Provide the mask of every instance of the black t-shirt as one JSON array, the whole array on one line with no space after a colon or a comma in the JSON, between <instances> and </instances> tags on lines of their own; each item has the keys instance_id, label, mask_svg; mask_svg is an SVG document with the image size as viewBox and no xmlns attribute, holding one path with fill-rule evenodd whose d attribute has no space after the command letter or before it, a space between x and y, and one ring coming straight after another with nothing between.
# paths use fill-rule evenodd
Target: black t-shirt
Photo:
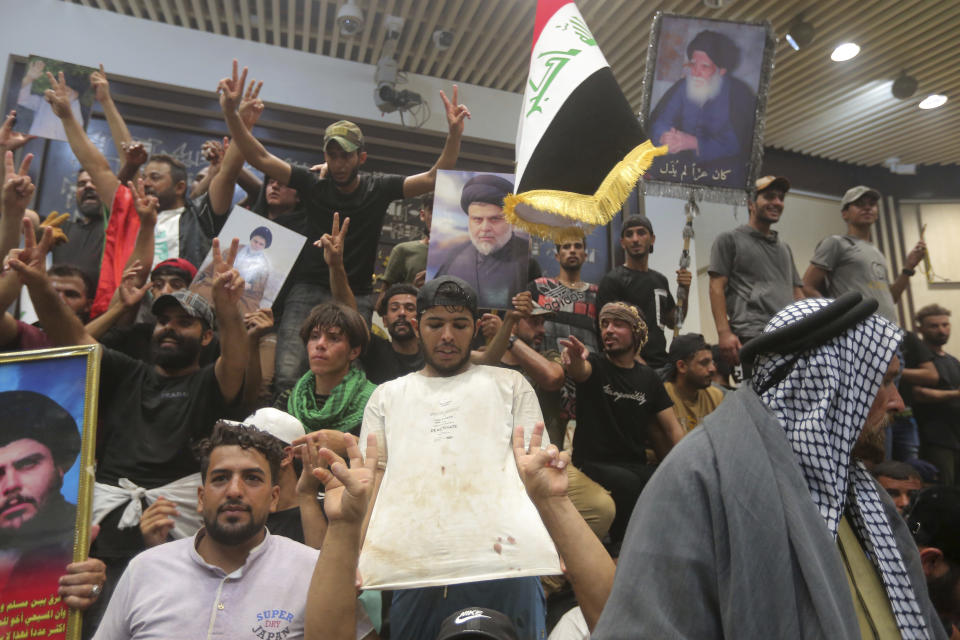
<instances>
[{"instance_id":1,"label":"black t-shirt","mask_svg":"<svg viewBox=\"0 0 960 640\"><path fill-rule=\"evenodd\" d=\"M930 403L914 403L913 408L918 425L921 443L924 444L960 450L960 400L950 400L946 402ZM933 361L941 379L936 388L945 390L960 388L960 361L948 354L934 355Z\"/></svg>"},{"instance_id":2,"label":"black t-shirt","mask_svg":"<svg viewBox=\"0 0 960 640\"><path fill-rule=\"evenodd\" d=\"M282 511L274 512L268 514L266 525L272 535L279 535L296 541L302 544L304 543L304 535L299 507L293 507Z\"/></svg>"},{"instance_id":3,"label":"black t-shirt","mask_svg":"<svg viewBox=\"0 0 960 640\"><path fill-rule=\"evenodd\" d=\"M934 360L934 353L927 347L917 335L911 332L905 332L904 339L902 344L903 362L902 364L903 368L917 368L922 364ZM899 385L899 392L907 406L913 406L913 385L901 378Z\"/></svg>"},{"instance_id":4,"label":"black t-shirt","mask_svg":"<svg viewBox=\"0 0 960 640\"><path fill-rule=\"evenodd\" d=\"M99 278L105 237L105 221L100 215L87 219L79 217L64 222L60 227L66 235L69 241L59 245L55 245L51 250L53 265L70 265L78 267L89 275L96 284Z\"/></svg>"},{"instance_id":5,"label":"black t-shirt","mask_svg":"<svg viewBox=\"0 0 960 640\"><path fill-rule=\"evenodd\" d=\"M605 355L592 353L587 357L593 370L588 381L576 384L577 424L573 444L573 463L579 467L585 462L628 463L644 463L646 459L645 449L649 446L648 428L659 412L672 406L672 402L656 372L651 367L635 362L631 369L624 369L613 364Z\"/></svg>"},{"instance_id":6,"label":"black t-shirt","mask_svg":"<svg viewBox=\"0 0 960 640\"><path fill-rule=\"evenodd\" d=\"M340 212L341 220L350 217L350 226L347 234L344 261L351 289L357 294L370 293L372 286L372 277L382 225L389 203L403 198L403 176L396 175L360 173L358 187L350 194L342 194L331 180L318 178L314 173L300 167L292 167L289 186L297 190L300 200L307 212L306 227L308 241L299 270L291 275L291 280L329 286L329 272L320 249L311 244L332 230L333 213Z\"/></svg>"},{"instance_id":7,"label":"black t-shirt","mask_svg":"<svg viewBox=\"0 0 960 640\"><path fill-rule=\"evenodd\" d=\"M649 331L649 339L640 354L650 367L657 369L664 366L668 363L665 337L663 329L670 324L675 305L666 277L655 270L641 271L633 270L621 265L604 275L599 284L597 314L607 302L623 301L637 306L643 315Z\"/></svg>"},{"instance_id":8,"label":"black t-shirt","mask_svg":"<svg viewBox=\"0 0 960 640\"><path fill-rule=\"evenodd\" d=\"M98 482L114 485L124 476L145 489L155 488L199 471L199 463L192 452L192 444L209 435L216 421L222 418L243 418L234 414L223 398L211 364L191 374L175 377L162 377L152 365L131 358L111 349L104 349L101 364L100 405L100 424L96 478Z\"/></svg>"},{"instance_id":9,"label":"black t-shirt","mask_svg":"<svg viewBox=\"0 0 960 640\"><path fill-rule=\"evenodd\" d=\"M377 335L371 335L371 340L360 359L368 380L378 385L422 369L424 365L423 352L419 350L416 354L409 355L396 352L389 341Z\"/></svg>"}]
</instances>

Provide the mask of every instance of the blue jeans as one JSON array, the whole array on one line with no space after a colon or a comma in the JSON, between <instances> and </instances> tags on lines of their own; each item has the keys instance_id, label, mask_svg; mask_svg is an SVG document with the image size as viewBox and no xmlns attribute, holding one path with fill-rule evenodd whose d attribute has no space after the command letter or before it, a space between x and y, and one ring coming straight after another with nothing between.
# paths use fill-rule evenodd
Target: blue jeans
<instances>
[{"instance_id":1,"label":"blue jeans","mask_svg":"<svg viewBox=\"0 0 960 640\"><path fill-rule=\"evenodd\" d=\"M333 299L330 290L322 286L309 283L294 283L286 296L277 332L277 341L275 365L274 390L277 395L292 387L308 369L308 364L305 346L300 336L300 328L315 306ZM376 294L362 294L355 296L359 311L369 325L372 315Z\"/></svg>"}]
</instances>

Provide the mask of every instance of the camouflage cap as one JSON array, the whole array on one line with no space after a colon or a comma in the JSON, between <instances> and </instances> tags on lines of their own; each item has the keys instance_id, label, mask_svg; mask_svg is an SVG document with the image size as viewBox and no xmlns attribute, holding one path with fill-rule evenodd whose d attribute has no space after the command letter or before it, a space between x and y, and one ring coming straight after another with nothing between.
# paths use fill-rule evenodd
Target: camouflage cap
<instances>
[{"instance_id":1,"label":"camouflage cap","mask_svg":"<svg viewBox=\"0 0 960 640\"><path fill-rule=\"evenodd\" d=\"M342 120L329 125L326 129L324 134L323 145L325 151L329 142L334 141L345 151L349 153L361 149L364 145L364 140L363 135L359 127L355 124L346 120Z\"/></svg>"}]
</instances>

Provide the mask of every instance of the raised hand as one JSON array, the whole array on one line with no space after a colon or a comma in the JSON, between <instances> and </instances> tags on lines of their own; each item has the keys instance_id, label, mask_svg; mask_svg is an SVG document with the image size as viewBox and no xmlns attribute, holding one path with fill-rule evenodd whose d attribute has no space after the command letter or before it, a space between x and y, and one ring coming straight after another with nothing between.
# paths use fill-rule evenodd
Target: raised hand
<instances>
[{"instance_id":1,"label":"raised hand","mask_svg":"<svg viewBox=\"0 0 960 640\"><path fill-rule=\"evenodd\" d=\"M39 244L36 240L33 225L29 218L23 218L22 225L24 240L24 247L11 250L4 260L4 271L11 269L17 272L23 282L28 285L39 283L46 278L45 263L47 254L54 243L53 229L49 227L45 228Z\"/></svg>"},{"instance_id":2,"label":"raised hand","mask_svg":"<svg viewBox=\"0 0 960 640\"><path fill-rule=\"evenodd\" d=\"M558 344L564 348L561 354L561 360L564 367L568 367L576 361L586 361L589 354L588 348L578 339L572 335L565 339L558 340Z\"/></svg>"},{"instance_id":3,"label":"raised hand","mask_svg":"<svg viewBox=\"0 0 960 640\"><path fill-rule=\"evenodd\" d=\"M146 194L144 189L143 180L138 178L135 183L132 181L128 181L127 185L130 190L133 197L134 207L138 215L142 226L154 226L157 221L159 202L156 196Z\"/></svg>"},{"instance_id":4,"label":"raised hand","mask_svg":"<svg viewBox=\"0 0 960 640\"><path fill-rule=\"evenodd\" d=\"M274 326L274 318L272 309L268 308L262 308L253 312L245 313L243 319L245 328L246 328L248 337L254 339L258 339L269 332Z\"/></svg>"},{"instance_id":5,"label":"raised hand","mask_svg":"<svg viewBox=\"0 0 960 640\"><path fill-rule=\"evenodd\" d=\"M224 138L223 142L216 140L208 140L204 142L201 148L201 154L206 161L213 167L218 167L224 158L228 138Z\"/></svg>"},{"instance_id":6,"label":"raised hand","mask_svg":"<svg viewBox=\"0 0 960 640\"><path fill-rule=\"evenodd\" d=\"M921 239L913 248L906 257L904 261L904 266L908 269L915 269L923 259L926 253L927 248L925 242Z\"/></svg>"},{"instance_id":7,"label":"raised hand","mask_svg":"<svg viewBox=\"0 0 960 640\"><path fill-rule=\"evenodd\" d=\"M489 341L496 335L502 325L502 321L498 315L491 313L484 313L480 319L480 330L484 338Z\"/></svg>"},{"instance_id":8,"label":"raised hand","mask_svg":"<svg viewBox=\"0 0 960 640\"><path fill-rule=\"evenodd\" d=\"M237 111L242 101L248 71L247 67L243 67L242 74L238 75L238 63L236 59L233 60L232 75L230 78L223 78L218 84L217 91L220 96L220 102L222 110L225 114Z\"/></svg>"},{"instance_id":9,"label":"raised hand","mask_svg":"<svg viewBox=\"0 0 960 640\"><path fill-rule=\"evenodd\" d=\"M41 223L38 230L41 234L46 227L53 229L54 239L54 244L59 246L70 241L60 226L71 217L69 213L59 213L53 210Z\"/></svg>"},{"instance_id":10,"label":"raised hand","mask_svg":"<svg viewBox=\"0 0 960 640\"><path fill-rule=\"evenodd\" d=\"M244 280L233 266L239 247L239 238L234 238L226 256L222 255L218 238L213 238L213 268L214 278L212 294L216 303L236 304L243 295L245 284Z\"/></svg>"},{"instance_id":11,"label":"raised hand","mask_svg":"<svg viewBox=\"0 0 960 640\"><path fill-rule=\"evenodd\" d=\"M111 97L108 80L102 62L98 71L93 71L89 78L91 86L94 88L96 100L101 103L110 99Z\"/></svg>"},{"instance_id":12,"label":"raised hand","mask_svg":"<svg viewBox=\"0 0 960 640\"><path fill-rule=\"evenodd\" d=\"M685 287L689 289L692 283L692 273L687 269L683 268L676 271L677 277L677 283L679 287Z\"/></svg>"},{"instance_id":13,"label":"raised hand","mask_svg":"<svg viewBox=\"0 0 960 640\"><path fill-rule=\"evenodd\" d=\"M0 151L8 150L13 151L23 146L30 140L34 139L36 136L23 134L12 130L16 120L16 110L11 110L0 127Z\"/></svg>"},{"instance_id":14,"label":"raised hand","mask_svg":"<svg viewBox=\"0 0 960 640\"><path fill-rule=\"evenodd\" d=\"M426 275L426 270L422 270L416 274L413 281L413 285L418 288L424 287Z\"/></svg>"},{"instance_id":15,"label":"raised hand","mask_svg":"<svg viewBox=\"0 0 960 640\"><path fill-rule=\"evenodd\" d=\"M140 275L143 271L143 265L138 259L123 272L120 284L118 288L118 293L121 302L125 307L130 308L139 305L147 291L151 288L153 283L149 280L142 285L138 286L137 282Z\"/></svg>"},{"instance_id":16,"label":"raised hand","mask_svg":"<svg viewBox=\"0 0 960 640\"><path fill-rule=\"evenodd\" d=\"M514 457L519 475L529 496L535 503L539 500L557 497L563 497L567 494L568 483L566 467L570 462L569 454L558 450L556 446L551 444L545 449L541 448L544 424L539 423L534 426L528 447L524 442L524 429L521 425L515 428L513 438Z\"/></svg>"},{"instance_id":17,"label":"raised hand","mask_svg":"<svg viewBox=\"0 0 960 640\"><path fill-rule=\"evenodd\" d=\"M43 75L45 68L45 61L37 59L29 63L27 67L23 83L26 84L35 80Z\"/></svg>"},{"instance_id":18,"label":"raised hand","mask_svg":"<svg viewBox=\"0 0 960 640\"><path fill-rule=\"evenodd\" d=\"M302 460L302 471L298 480L297 489L298 494L312 497L316 497L323 486L319 478L313 473L315 468L319 468L323 465L323 461L320 457L319 450L327 444L327 436L321 431L315 431L293 441L295 454Z\"/></svg>"},{"instance_id":19,"label":"raised hand","mask_svg":"<svg viewBox=\"0 0 960 640\"><path fill-rule=\"evenodd\" d=\"M445 110L450 134L455 135L462 135L465 124L465 119L471 117L470 112L466 105L458 103L458 86L454 84L453 88L452 99L448 99L444 92L441 89L440 94Z\"/></svg>"},{"instance_id":20,"label":"raised hand","mask_svg":"<svg viewBox=\"0 0 960 640\"><path fill-rule=\"evenodd\" d=\"M34 154L26 154L18 170L14 170L13 152L8 150L4 154L4 182L0 196L4 215L14 215L21 217L36 189L28 173Z\"/></svg>"},{"instance_id":21,"label":"raised hand","mask_svg":"<svg viewBox=\"0 0 960 640\"><path fill-rule=\"evenodd\" d=\"M378 460L378 449L376 436L372 434L367 437L366 460L362 457L355 437L347 433L347 454L350 460L349 469L340 457L327 448L319 449L319 455L330 468L318 467L313 468L313 475L323 483L325 492L324 511L329 520L360 524L366 515Z\"/></svg>"},{"instance_id":22,"label":"raised hand","mask_svg":"<svg viewBox=\"0 0 960 640\"><path fill-rule=\"evenodd\" d=\"M515 319L526 318L531 316L533 309L533 305L532 294L528 291L522 291L512 297L511 301L514 309L507 311L507 315Z\"/></svg>"},{"instance_id":23,"label":"raised hand","mask_svg":"<svg viewBox=\"0 0 960 640\"><path fill-rule=\"evenodd\" d=\"M345 218L341 227L340 222L339 213L335 211L331 233L323 235L314 245L323 249L324 259L329 266L337 266L343 264L343 255L346 235L349 227L350 219Z\"/></svg>"},{"instance_id":24,"label":"raised hand","mask_svg":"<svg viewBox=\"0 0 960 640\"><path fill-rule=\"evenodd\" d=\"M72 117L71 102L71 94L75 93L66 83L62 70L56 78L49 72L45 73L49 79L51 88L44 91L44 97L51 106L52 110L57 117L62 119Z\"/></svg>"},{"instance_id":25,"label":"raised hand","mask_svg":"<svg viewBox=\"0 0 960 640\"><path fill-rule=\"evenodd\" d=\"M121 147L124 153L124 160L125 164L131 165L139 167L146 163L148 159L148 153L141 142L121 142Z\"/></svg>"},{"instance_id":26,"label":"raised hand","mask_svg":"<svg viewBox=\"0 0 960 640\"><path fill-rule=\"evenodd\" d=\"M174 502L160 497L143 512L140 523L140 529L146 546L151 547L159 545L167 541L167 537L175 525L173 518L180 515Z\"/></svg>"},{"instance_id":27,"label":"raised hand","mask_svg":"<svg viewBox=\"0 0 960 640\"><path fill-rule=\"evenodd\" d=\"M252 79L238 108L238 112L243 123L247 128L252 130L264 109L264 104L258 97L263 83Z\"/></svg>"}]
</instances>

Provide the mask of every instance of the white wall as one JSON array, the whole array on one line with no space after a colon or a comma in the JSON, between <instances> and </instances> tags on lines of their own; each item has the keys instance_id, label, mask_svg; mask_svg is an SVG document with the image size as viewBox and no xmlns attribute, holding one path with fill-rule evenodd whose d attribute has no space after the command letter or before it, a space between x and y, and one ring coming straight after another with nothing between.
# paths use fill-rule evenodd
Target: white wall
<instances>
[{"instance_id":1,"label":"white wall","mask_svg":"<svg viewBox=\"0 0 960 640\"><path fill-rule=\"evenodd\" d=\"M397 113L381 117L373 102L374 66L183 28L55 0L2 0L2 36L0 40L0 60L5 64L11 54L26 56L34 54L95 67L102 62L109 73L212 92L221 78L229 74L232 57L249 67L251 76L265 81L262 96L265 101L362 119L382 120L399 124ZM519 94L460 84L461 101L470 107L472 114L464 135L490 141L514 143L522 98ZM436 131L446 131L446 122L438 91L444 89L450 96L451 84L444 80L411 74L405 87L430 100L432 115L424 128Z\"/></svg>"}]
</instances>

